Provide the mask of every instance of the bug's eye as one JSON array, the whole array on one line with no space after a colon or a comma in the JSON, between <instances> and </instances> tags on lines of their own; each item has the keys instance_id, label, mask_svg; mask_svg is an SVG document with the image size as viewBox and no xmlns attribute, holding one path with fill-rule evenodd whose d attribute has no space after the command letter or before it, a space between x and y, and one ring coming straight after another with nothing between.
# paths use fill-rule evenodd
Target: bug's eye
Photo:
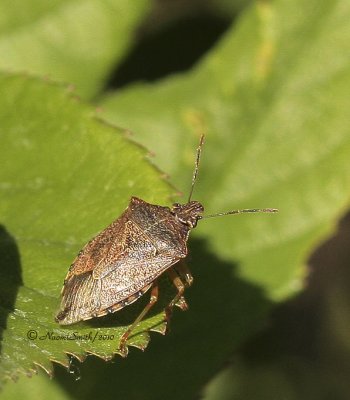
<instances>
[{"instance_id":1,"label":"bug's eye","mask_svg":"<svg viewBox=\"0 0 350 400\"><path fill-rule=\"evenodd\" d=\"M174 203L173 206L173 208L179 208L180 206L180 204L178 203Z\"/></svg>"}]
</instances>

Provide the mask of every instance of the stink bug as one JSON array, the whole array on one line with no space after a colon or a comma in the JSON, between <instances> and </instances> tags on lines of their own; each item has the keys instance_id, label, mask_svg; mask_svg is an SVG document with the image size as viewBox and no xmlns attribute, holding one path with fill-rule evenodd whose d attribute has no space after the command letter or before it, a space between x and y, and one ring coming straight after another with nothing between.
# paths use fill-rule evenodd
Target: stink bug
<instances>
[{"instance_id":1,"label":"stink bug","mask_svg":"<svg viewBox=\"0 0 350 400\"><path fill-rule=\"evenodd\" d=\"M203 216L204 208L200 202L191 200L198 172L200 157L204 138L202 134L199 144L188 202L184 204L175 203L171 208L148 203L136 197L132 197L128 206L121 216L89 242L85 246L79 253L70 268L64 282L60 310L55 319L59 324L66 325L115 312L134 302L151 288L150 301L122 336L120 347L123 354L127 353L126 342L133 329L144 317L158 299L158 277L167 271L178 292L166 309L167 316L176 304L185 311L187 304L183 296L185 287L191 285L193 279L190 272L182 261L187 255L187 241L191 230L196 227L198 221L204 218L233 214L263 212L267 213L276 212L276 209L244 209Z\"/></svg>"}]
</instances>

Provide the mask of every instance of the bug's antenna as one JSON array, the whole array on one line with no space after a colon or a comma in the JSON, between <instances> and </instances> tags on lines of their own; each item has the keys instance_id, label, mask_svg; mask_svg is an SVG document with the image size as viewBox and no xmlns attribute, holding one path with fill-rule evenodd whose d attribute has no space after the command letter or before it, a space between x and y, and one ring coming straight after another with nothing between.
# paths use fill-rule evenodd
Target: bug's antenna
<instances>
[{"instance_id":1,"label":"bug's antenna","mask_svg":"<svg viewBox=\"0 0 350 400\"><path fill-rule=\"evenodd\" d=\"M278 212L278 209L272 208L267 208L263 209L249 209L233 210L231 211L214 214L204 216L200 216L200 219L209 218L227 215L233 214L250 213L274 213Z\"/></svg>"},{"instance_id":2,"label":"bug's antenna","mask_svg":"<svg viewBox=\"0 0 350 400\"><path fill-rule=\"evenodd\" d=\"M195 183L197 178L199 167L200 159L202 148L204 141L204 134L202 134L200 138L199 145L197 149L196 159L195 164L195 168L193 174L191 188L188 200L188 202L190 202L192 197L193 192Z\"/></svg>"}]
</instances>

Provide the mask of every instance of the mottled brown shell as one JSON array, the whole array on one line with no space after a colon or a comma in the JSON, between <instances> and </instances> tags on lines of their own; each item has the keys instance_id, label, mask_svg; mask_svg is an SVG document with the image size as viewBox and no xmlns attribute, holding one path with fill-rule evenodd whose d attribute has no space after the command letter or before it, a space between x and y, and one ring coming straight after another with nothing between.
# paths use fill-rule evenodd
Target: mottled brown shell
<instances>
[{"instance_id":1,"label":"mottled brown shell","mask_svg":"<svg viewBox=\"0 0 350 400\"><path fill-rule=\"evenodd\" d=\"M74 261L66 277L62 291L62 300L60 310L55 319L61 324L69 324L114 312L120 309L136 300L149 289L155 279L187 254L187 241L190 230L194 227L199 215L204 209L198 202L191 202L184 205L175 205L173 209L166 207L150 204L136 197L132 197L128 207L120 217L88 243L82 250ZM186 215L189 219L186 224Z\"/></svg>"}]
</instances>

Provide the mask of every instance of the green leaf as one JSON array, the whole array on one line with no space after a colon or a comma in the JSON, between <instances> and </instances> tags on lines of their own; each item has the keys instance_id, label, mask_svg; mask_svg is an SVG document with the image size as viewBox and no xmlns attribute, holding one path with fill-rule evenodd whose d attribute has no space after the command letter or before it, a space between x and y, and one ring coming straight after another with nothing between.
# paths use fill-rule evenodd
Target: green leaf
<instances>
[{"instance_id":1,"label":"green leaf","mask_svg":"<svg viewBox=\"0 0 350 400\"><path fill-rule=\"evenodd\" d=\"M2 0L0 6L0 69L7 71L25 71L30 73L49 77L76 85L79 94L85 97L93 97L103 85L116 62L121 59L131 44L135 30L151 5L145 0L134 0L131 5L128 0L75 0L71 1L57 0L53 1L31 0L26 2Z\"/></svg>"},{"instance_id":2,"label":"green leaf","mask_svg":"<svg viewBox=\"0 0 350 400\"><path fill-rule=\"evenodd\" d=\"M227 34L216 49L193 71L187 75L173 77L153 85L137 85L108 97L102 104L107 118L133 130L141 141L155 152L157 164L171 175L175 183L187 191L193 162L193 150L201 132L208 134L195 195L205 206L208 214L238 208L275 207L280 208L280 214L230 217L202 222L196 234L209 239L211 249L229 261L239 260L239 276L262 286L272 300L282 299L300 289L306 259L314 245L333 229L335 219L349 206L348 194L350 175L347 161L350 149L348 108L350 30L346 20L350 13L348 1L330 2L326 1L257 3Z\"/></svg>"},{"instance_id":3,"label":"green leaf","mask_svg":"<svg viewBox=\"0 0 350 400\"><path fill-rule=\"evenodd\" d=\"M94 398L103 392L105 398L114 398L118 394L131 399L194 398L231 352L265 324L267 312L273 304L296 292L301 286L308 256L316 244L332 230L338 216L349 206L349 143L348 92L350 72L348 55L350 46L349 5L345 0L297 1L278 0L273 2L259 2L246 13L212 52L189 73L149 85L138 85L120 92L104 103L109 119L136 132L140 140L156 153L156 163L172 175L177 185L187 192L193 164L193 154L200 132L205 131L207 137L199 179L194 195L205 204L208 213L238 207L272 206L280 208L280 214L227 217L223 219L201 221L191 242L191 257L189 263L195 277L194 286L185 294L191 309L186 314L175 313L169 337L154 341L146 356L137 351L124 363L107 364L93 358L81 366L82 385L70 383L57 368L57 378L71 398ZM39 379L26 385L33 388L41 384ZM87 238L91 232L81 232ZM117 385L110 384L118 377Z\"/></svg>"},{"instance_id":4,"label":"green leaf","mask_svg":"<svg viewBox=\"0 0 350 400\"><path fill-rule=\"evenodd\" d=\"M6 400L22 398L27 398L25 399L34 398L50 398L50 400L65 400L68 398L66 393L63 388L56 384L54 380L49 380L44 374L44 372L39 372L38 376L32 377L32 379L23 379L13 384L9 384L3 387L1 394L2 400Z\"/></svg>"},{"instance_id":5,"label":"green leaf","mask_svg":"<svg viewBox=\"0 0 350 400\"><path fill-rule=\"evenodd\" d=\"M65 353L73 354L83 360L88 351L108 360L118 350L120 337L126 326L132 322L142 306L141 302L116 318L104 319L102 323L88 322L61 328L53 319L58 309L62 282L75 255L89 239L112 222L126 207L131 196L136 195L150 202L169 203L170 188L161 178L159 172L146 161L145 150L128 141L123 132L100 122L90 108L81 103L65 88L22 77L0 75L0 91L4 94L0 100L0 136L2 156L0 175L1 200L0 205L0 333L1 343L0 380L6 377L15 377L20 373L31 374L39 364L48 372L52 371L51 359L67 366L69 361ZM160 306L138 328L135 333L153 328L161 331L164 317ZM143 334L130 339L130 344L143 348L147 345L149 335ZM100 339L98 335L113 335L108 339Z\"/></svg>"},{"instance_id":6,"label":"green leaf","mask_svg":"<svg viewBox=\"0 0 350 400\"><path fill-rule=\"evenodd\" d=\"M233 350L264 326L266 313L273 303L283 301L301 289L305 281L307 259L317 244L333 231L338 219L349 208L350 172L349 166L350 152L349 88L350 84L350 3L346 1L280 1L258 2L232 28L218 45L193 71L151 84L139 84L109 96L102 104L106 118L132 130L138 139L154 152L157 165L170 174L176 185L188 193L194 152L200 133L205 132L207 137L194 198L203 202L207 213L250 207L278 207L279 215L244 215L201 221L193 236L201 240L202 247L194 241L191 264L194 274L194 285L189 292L190 315L185 324L176 322L177 339L171 343L173 373L183 384L183 397L192 398ZM179 395L176 384L167 382L168 387L159 389L159 398L169 392ZM150 374L143 377L146 382L153 382Z\"/></svg>"}]
</instances>

